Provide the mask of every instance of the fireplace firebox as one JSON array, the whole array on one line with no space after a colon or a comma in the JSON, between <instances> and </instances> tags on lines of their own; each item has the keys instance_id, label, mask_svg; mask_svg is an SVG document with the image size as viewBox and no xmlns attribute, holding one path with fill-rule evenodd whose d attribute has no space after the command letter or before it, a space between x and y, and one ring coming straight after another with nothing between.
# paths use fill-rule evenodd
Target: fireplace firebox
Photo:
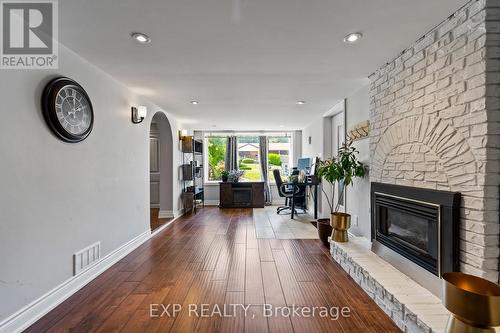
<instances>
[{"instance_id":1,"label":"fireplace firebox","mask_svg":"<svg viewBox=\"0 0 500 333\"><path fill-rule=\"evenodd\" d=\"M439 277L445 272L458 271L458 236L460 193L378 183L372 182L371 187L371 200L372 240L394 251Z\"/></svg>"}]
</instances>

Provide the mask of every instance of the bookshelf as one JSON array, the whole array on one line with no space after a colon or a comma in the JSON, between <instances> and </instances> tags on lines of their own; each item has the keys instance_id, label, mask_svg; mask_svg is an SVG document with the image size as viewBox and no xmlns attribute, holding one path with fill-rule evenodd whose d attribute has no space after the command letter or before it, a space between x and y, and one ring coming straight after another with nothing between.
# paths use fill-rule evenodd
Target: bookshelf
<instances>
[{"instance_id":1,"label":"bookshelf","mask_svg":"<svg viewBox=\"0 0 500 333\"><path fill-rule=\"evenodd\" d=\"M182 164L181 168L183 187L182 199L185 212L192 211L195 213L200 206L204 207L205 202L204 195L204 175L203 144L203 140L197 140L192 136L184 136L182 139Z\"/></svg>"}]
</instances>

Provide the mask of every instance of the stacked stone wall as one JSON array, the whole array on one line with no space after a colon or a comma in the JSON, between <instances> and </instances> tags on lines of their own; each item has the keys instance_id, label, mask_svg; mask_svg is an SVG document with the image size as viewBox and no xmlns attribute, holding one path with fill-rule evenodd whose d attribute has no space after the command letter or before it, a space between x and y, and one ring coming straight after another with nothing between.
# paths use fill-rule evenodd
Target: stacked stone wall
<instances>
[{"instance_id":1,"label":"stacked stone wall","mask_svg":"<svg viewBox=\"0 0 500 333\"><path fill-rule=\"evenodd\" d=\"M460 253L461 271L483 277L498 283L499 231L500 107L500 2L492 0L476 0L471 2L404 51L401 55L378 70L370 76L370 181L442 190L462 192L460 231Z\"/></svg>"}]
</instances>

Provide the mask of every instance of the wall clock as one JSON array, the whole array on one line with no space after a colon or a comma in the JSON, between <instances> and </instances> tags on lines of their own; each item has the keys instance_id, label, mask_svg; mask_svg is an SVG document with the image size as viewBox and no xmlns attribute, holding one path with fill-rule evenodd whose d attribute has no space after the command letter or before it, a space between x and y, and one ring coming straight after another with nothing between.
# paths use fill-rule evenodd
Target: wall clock
<instances>
[{"instance_id":1,"label":"wall clock","mask_svg":"<svg viewBox=\"0 0 500 333\"><path fill-rule=\"evenodd\" d=\"M94 117L92 105L89 97L85 91L78 83L71 79L66 77L59 77L49 82L43 91L42 100L42 111L45 119L51 129L57 137L66 142L75 143L83 140L92 132Z\"/></svg>"}]
</instances>

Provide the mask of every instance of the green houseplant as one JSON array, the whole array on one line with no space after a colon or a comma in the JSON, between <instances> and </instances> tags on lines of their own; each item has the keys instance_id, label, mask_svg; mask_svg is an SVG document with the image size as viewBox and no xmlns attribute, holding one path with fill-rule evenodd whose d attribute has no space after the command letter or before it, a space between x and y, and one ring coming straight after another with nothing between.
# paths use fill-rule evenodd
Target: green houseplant
<instances>
[{"instance_id":1,"label":"green houseplant","mask_svg":"<svg viewBox=\"0 0 500 333\"><path fill-rule=\"evenodd\" d=\"M323 187L322 190L326 197L330 210L330 223L333 228L332 239L338 242L348 242L348 237L347 230L350 226L350 215L339 211L347 186L352 185L355 177L363 178L366 173L366 167L357 159L358 151L349 143L345 144L339 149L338 156L336 157L319 162L317 169L318 176L331 184L331 192L327 193ZM335 184L339 184L338 189L339 192L337 202L335 202L335 194L336 188Z\"/></svg>"},{"instance_id":2,"label":"green houseplant","mask_svg":"<svg viewBox=\"0 0 500 333\"><path fill-rule=\"evenodd\" d=\"M229 177L229 171L225 170L224 169L221 173L221 176L222 182L227 182Z\"/></svg>"}]
</instances>

